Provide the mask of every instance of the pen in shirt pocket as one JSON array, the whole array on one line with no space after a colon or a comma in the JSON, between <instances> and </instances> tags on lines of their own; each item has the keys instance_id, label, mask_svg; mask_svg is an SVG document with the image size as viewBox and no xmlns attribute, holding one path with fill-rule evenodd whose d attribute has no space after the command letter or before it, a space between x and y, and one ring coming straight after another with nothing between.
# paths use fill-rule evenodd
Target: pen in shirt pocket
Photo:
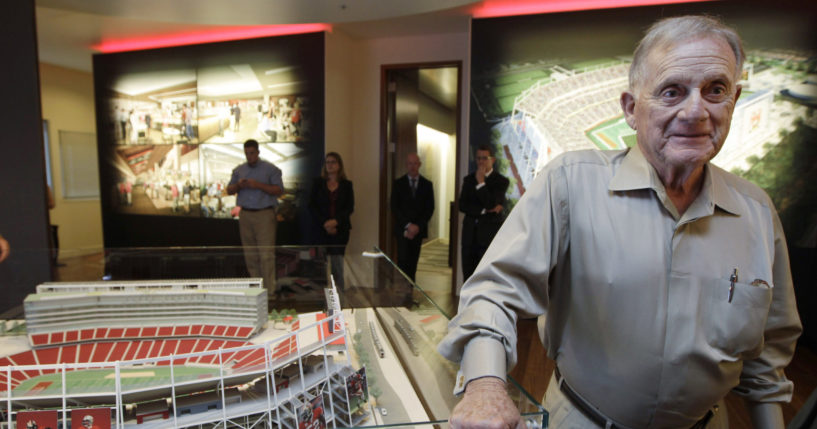
<instances>
[{"instance_id":1,"label":"pen in shirt pocket","mask_svg":"<svg viewBox=\"0 0 817 429\"><path fill-rule=\"evenodd\" d=\"M732 273L730 276L730 283L728 293L728 303L731 303L733 298L735 286L735 284L738 280L738 269L734 268Z\"/></svg>"}]
</instances>

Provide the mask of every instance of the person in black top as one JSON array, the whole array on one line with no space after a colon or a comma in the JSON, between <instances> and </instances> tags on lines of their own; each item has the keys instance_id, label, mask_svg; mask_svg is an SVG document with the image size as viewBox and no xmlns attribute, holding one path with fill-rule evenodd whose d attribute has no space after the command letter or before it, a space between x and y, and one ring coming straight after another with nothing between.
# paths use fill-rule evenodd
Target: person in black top
<instances>
[{"instance_id":1,"label":"person in black top","mask_svg":"<svg viewBox=\"0 0 817 429\"><path fill-rule=\"evenodd\" d=\"M318 231L317 245L327 245L327 252L330 261L332 274L338 287L342 288L344 284L343 275L343 256L345 252L345 246L349 241L351 226L350 217L354 210L354 195L352 182L347 179L345 173L341 156L335 152L331 152L326 155L321 177L315 180L310 194L309 209Z\"/></svg>"},{"instance_id":2,"label":"person in black top","mask_svg":"<svg viewBox=\"0 0 817 429\"><path fill-rule=\"evenodd\" d=\"M421 163L417 153L409 153L406 160L407 173L393 182L390 205L394 216L394 232L397 238L398 257L397 262L398 267L414 282L415 278L422 242L428 235L428 223L434 211L434 195L432 182L418 173Z\"/></svg>"},{"instance_id":3,"label":"person in black top","mask_svg":"<svg viewBox=\"0 0 817 429\"><path fill-rule=\"evenodd\" d=\"M459 201L459 210L465 214L462 233L462 260L463 282L469 278L476 268L483 255L504 221L504 206L506 199L505 195L510 181L493 168L495 160L492 146L484 144L477 147L476 155L477 167L476 171L465 177L462 186Z\"/></svg>"}]
</instances>

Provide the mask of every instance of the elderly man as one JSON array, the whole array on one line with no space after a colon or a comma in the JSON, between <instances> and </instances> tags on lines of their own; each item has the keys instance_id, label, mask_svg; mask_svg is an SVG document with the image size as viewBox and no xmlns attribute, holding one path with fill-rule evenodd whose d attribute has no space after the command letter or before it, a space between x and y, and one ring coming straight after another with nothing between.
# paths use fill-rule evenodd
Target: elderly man
<instances>
[{"instance_id":1,"label":"elderly man","mask_svg":"<svg viewBox=\"0 0 817 429\"><path fill-rule=\"evenodd\" d=\"M731 390L745 399L755 428L783 428L780 402L790 400L793 387L782 372L791 359L801 326L796 310L786 245L779 219L769 198L757 187L710 164L727 137L732 113L741 91L739 82L744 57L740 39L733 30L708 17L691 16L665 19L652 26L636 50L630 72L630 87L620 98L626 121L637 133L637 147L621 151L583 151L563 154L545 167L514 210L462 291L459 312L439 348L442 355L460 362L465 395L452 414L452 427L514 427L519 415L505 393L503 378L516 359L515 318L546 315L545 348L558 365L544 399L552 428L727 428L728 424L723 399Z\"/></svg>"},{"instance_id":2,"label":"elderly man","mask_svg":"<svg viewBox=\"0 0 817 429\"><path fill-rule=\"evenodd\" d=\"M272 163L260 159L260 152L258 142L251 139L244 142L244 151L247 162L240 165L233 170L230 182L226 189L228 195L238 194L236 204L241 207L239 222L240 235L244 251L245 260L249 274L253 277L263 277L265 286L271 295L275 290L275 242L277 224L276 211L278 204L278 199L283 193L282 171Z\"/></svg>"}]
</instances>

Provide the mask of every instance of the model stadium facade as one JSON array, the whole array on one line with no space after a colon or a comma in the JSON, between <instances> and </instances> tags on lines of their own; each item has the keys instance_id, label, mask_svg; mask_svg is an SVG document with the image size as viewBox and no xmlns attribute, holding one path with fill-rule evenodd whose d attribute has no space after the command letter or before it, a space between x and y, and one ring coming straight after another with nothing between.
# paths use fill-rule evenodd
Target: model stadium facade
<instances>
[{"instance_id":1,"label":"model stadium facade","mask_svg":"<svg viewBox=\"0 0 817 429\"><path fill-rule=\"evenodd\" d=\"M267 324L267 295L259 279L189 280L151 282L47 283L25 300L31 343L46 342L32 349L0 358L0 407L10 422L34 417L34 413L52 413L66 427L75 415L92 415L95 410L106 410L110 418L96 418L94 424L101 428L233 427L288 428L354 426L366 417L366 409L360 406L360 384L365 385L365 373L351 368L346 347L346 327L334 287L328 292L331 312L306 314L287 324ZM240 327L248 329L250 334L261 331L252 341L235 340ZM141 334L131 338L134 328Z\"/></svg>"},{"instance_id":2,"label":"model stadium facade","mask_svg":"<svg viewBox=\"0 0 817 429\"><path fill-rule=\"evenodd\" d=\"M201 279L203 280L46 283L37 286L36 293L28 296L24 302L27 331L32 345L36 347L57 344L66 344L91 340L109 340L166 337L210 336L224 338L248 338L262 328L267 320L267 291L262 285L261 279Z\"/></svg>"}]
</instances>

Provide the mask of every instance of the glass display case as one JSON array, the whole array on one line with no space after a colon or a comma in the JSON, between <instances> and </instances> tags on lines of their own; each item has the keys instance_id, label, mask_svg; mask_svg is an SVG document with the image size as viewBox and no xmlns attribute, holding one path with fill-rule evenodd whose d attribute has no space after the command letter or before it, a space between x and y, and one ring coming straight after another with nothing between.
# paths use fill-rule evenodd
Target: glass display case
<instances>
[{"instance_id":1,"label":"glass display case","mask_svg":"<svg viewBox=\"0 0 817 429\"><path fill-rule=\"evenodd\" d=\"M58 273L60 282L40 284L24 299L24 317L4 321L0 342L0 401L5 427L24 427L30 421L58 422L60 427L71 427L71 421L96 416L96 427L137 428L191 427L446 427L449 414L458 400L453 394L458 367L438 354L435 347L445 334L450 316L421 286L413 283L378 249L334 258L332 247L280 247L255 250L276 253L276 276L274 289L258 278L248 278L242 247L108 249L68 260ZM507 389L529 428L547 427L547 412L510 377Z\"/></svg>"}]
</instances>

